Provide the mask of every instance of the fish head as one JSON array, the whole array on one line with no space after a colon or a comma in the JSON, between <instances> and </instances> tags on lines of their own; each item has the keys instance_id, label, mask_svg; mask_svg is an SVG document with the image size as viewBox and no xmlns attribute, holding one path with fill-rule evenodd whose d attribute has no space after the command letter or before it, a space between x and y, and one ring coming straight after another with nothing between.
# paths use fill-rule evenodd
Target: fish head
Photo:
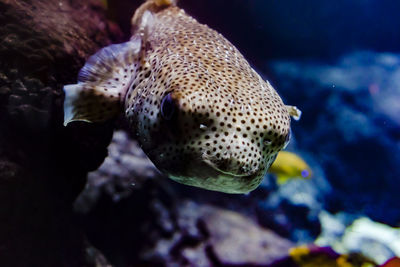
<instances>
[{"instance_id":1,"label":"fish head","mask_svg":"<svg viewBox=\"0 0 400 267\"><path fill-rule=\"evenodd\" d=\"M229 193L246 193L256 188L260 183L277 154L289 140L290 130L290 118L288 110L272 86L258 75L239 51L219 33L196 21L179 8L173 7L155 14L151 33L144 52L146 64L142 64L136 79L133 83L135 89L129 92L125 102L127 117L144 151L160 171L181 183L207 189Z\"/></svg>"},{"instance_id":2,"label":"fish head","mask_svg":"<svg viewBox=\"0 0 400 267\"><path fill-rule=\"evenodd\" d=\"M169 84L162 83L157 86L151 85L141 87L145 90L138 93L138 98L133 101L135 105L131 117L131 124L144 151L160 171L167 175L174 180L184 184L227 193L246 193L256 188L262 180L267 170L276 157L278 151L282 149L289 140L290 130L290 119L287 110L279 97L268 83L261 81L258 88L251 88L251 90L231 90L227 87L223 89L227 84L217 83L217 77L204 75L201 80L197 75L189 73L174 80ZM153 80L160 78L156 76ZM257 86L253 84L248 86Z\"/></svg>"},{"instance_id":3,"label":"fish head","mask_svg":"<svg viewBox=\"0 0 400 267\"><path fill-rule=\"evenodd\" d=\"M129 42L111 45L102 49L90 58L80 72L77 84L63 87L66 93L65 110L65 125L74 120L81 120L91 122L102 122L117 116L123 104L125 110L125 117L144 151L160 171L178 182L207 189L231 193L247 193L258 186L277 154L289 140L290 126L289 111L273 88L256 73L237 49L219 33L198 22L175 5L176 0L150 0L139 7L132 19L134 32ZM301 116L297 109L291 108L290 113Z\"/></svg>"}]
</instances>

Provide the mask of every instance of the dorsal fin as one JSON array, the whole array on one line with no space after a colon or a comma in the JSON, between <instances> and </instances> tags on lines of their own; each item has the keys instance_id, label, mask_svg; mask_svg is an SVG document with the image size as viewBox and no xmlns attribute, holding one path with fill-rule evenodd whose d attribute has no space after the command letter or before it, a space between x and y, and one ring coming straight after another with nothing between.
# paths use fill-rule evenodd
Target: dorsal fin
<instances>
[{"instance_id":1,"label":"dorsal fin","mask_svg":"<svg viewBox=\"0 0 400 267\"><path fill-rule=\"evenodd\" d=\"M170 6L176 6L178 1L179 0L147 0L146 2L142 4L139 8L137 8L131 20L132 29L132 33L143 33L143 31L146 27L149 31L149 24L148 23L152 21L147 18L146 17L146 13L148 13L152 14L164 9Z\"/></svg>"}]
</instances>

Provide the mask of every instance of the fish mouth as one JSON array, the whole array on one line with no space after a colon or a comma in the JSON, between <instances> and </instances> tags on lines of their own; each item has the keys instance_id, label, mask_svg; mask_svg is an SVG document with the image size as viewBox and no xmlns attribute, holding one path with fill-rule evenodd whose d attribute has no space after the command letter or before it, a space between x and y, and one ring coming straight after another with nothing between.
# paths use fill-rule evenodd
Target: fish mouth
<instances>
[{"instance_id":1,"label":"fish mouth","mask_svg":"<svg viewBox=\"0 0 400 267\"><path fill-rule=\"evenodd\" d=\"M215 164L212 160L200 155L194 156L191 154L180 157L174 161L165 159L163 160L157 158L155 154L151 154L150 157L158 169L170 178L180 183L205 189L232 194L238 194L247 193L255 189L261 181L264 175L258 168L252 171L236 173L231 171L226 171Z\"/></svg>"},{"instance_id":2,"label":"fish mouth","mask_svg":"<svg viewBox=\"0 0 400 267\"><path fill-rule=\"evenodd\" d=\"M226 175L233 177L244 177L251 176L258 172L258 168L249 169L243 166L245 165L243 164L238 163L234 168L235 172L226 170L223 169L226 169L219 166L221 166L225 167L229 166L232 159L231 157L216 161L211 160L206 154L203 154L202 157L204 163L216 171L221 174Z\"/></svg>"},{"instance_id":3,"label":"fish mouth","mask_svg":"<svg viewBox=\"0 0 400 267\"><path fill-rule=\"evenodd\" d=\"M186 173L181 173L181 176L177 173L168 173L169 177L177 182L187 185L193 186L209 190L221 192L231 194L240 194L247 193L255 189L262 180L262 175L256 173L252 175L237 175L226 172L213 168L204 162L203 163L203 167L195 169L191 168L190 172Z\"/></svg>"},{"instance_id":4,"label":"fish mouth","mask_svg":"<svg viewBox=\"0 0 400 267\"><path fill-rule=\"evenodd\" d=\"M208 160L204 160L205 163L209 166L215 170L219 173L230 176L235 177L243 177L248 176L254 173L255 172L249 173L243 173L239 174L230 172L229 171L225 171L217 167L212 161Z\"/></svg>"}]
</instances>

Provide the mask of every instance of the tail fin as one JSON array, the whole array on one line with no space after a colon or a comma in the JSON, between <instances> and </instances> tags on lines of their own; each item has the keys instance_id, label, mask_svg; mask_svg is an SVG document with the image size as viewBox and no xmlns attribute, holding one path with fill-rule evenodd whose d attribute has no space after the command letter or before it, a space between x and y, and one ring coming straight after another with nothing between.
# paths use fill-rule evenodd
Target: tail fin
<instances>
[{"instance_id":1,"label":"tail fin","mask_svg":"<svg viewBox=\"0 0 400 267\"><path fill-rule=\"evenodd\" d=\"M121 107L121 102L135 74L139 60L139 55L141 43L139 38L135 38L130 41L122 44L111 45L102 49L94 55L90 57L79 73L77 84L64 86L65 95L64 106L64 123L65 127L69 122L75 121L98 122L102 122L112 118L119 114Z\"/></svg>"}]
</instances>

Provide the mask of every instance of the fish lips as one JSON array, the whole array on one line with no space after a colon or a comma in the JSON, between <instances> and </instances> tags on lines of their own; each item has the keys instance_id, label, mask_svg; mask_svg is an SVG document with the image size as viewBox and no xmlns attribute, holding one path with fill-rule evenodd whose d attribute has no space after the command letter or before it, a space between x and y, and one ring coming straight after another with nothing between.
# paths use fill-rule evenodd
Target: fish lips
<instances>
[{"instance_id":1,"label":"fish lips","mask_svg":"<svg viewBox=\"0 0 400 267\"><path fill-rule=\"evenodd\" d=\"M253 171L249 173L242 173L237 175L229 172L226 172L217 168L212 164L201 158L195 158L189 155L187 155L176 161L166 160L162 162L158 160L152 160L159 170L174 180L180 183L205 189L210 190L234 194L247 193L255 189L260 183L265 173L261 170Z\"/></svg>"}]
</instances>

